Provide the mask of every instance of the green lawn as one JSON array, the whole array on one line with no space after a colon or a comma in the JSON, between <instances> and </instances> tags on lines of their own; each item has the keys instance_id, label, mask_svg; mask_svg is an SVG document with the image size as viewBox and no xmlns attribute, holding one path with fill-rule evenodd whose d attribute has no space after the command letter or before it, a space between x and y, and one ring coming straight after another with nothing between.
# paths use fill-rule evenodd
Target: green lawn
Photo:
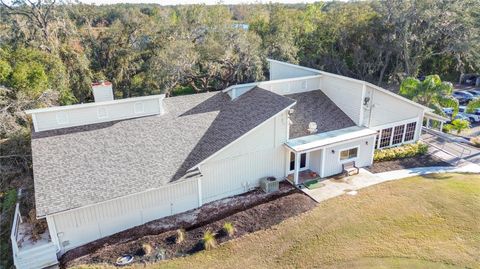
<instances>
[{"instance_id":1,"label":"green lawn","mask_svg":"<svg viewBox=\"0 0 480 269\"><path fill-rule=\"evenodd\" d=\"M214 250L187 257L146 266L149 268L313 268L480 268L480 175L443 174L417 177L382 184L359 191L357 196L341 196L322 203L315 209L300 216L290 219L268 230L257 232L227 243Z\"/></svg>"}]
</instances>

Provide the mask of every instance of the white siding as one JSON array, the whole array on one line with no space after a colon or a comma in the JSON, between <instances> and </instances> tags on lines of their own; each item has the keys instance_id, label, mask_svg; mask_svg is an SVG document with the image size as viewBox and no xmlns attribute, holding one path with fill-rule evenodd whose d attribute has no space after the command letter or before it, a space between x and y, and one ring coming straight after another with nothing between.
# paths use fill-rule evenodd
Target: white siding
<instances>
[{"instance_id":1,"label":"white siding","mask_svg":"<svg viewBox=\"0 0 480 269\"><path fill-rule=\"evenodd\" d=\"M313 76L309 76L297 78L291 78L278 80L266 81L255 83L243 84L235 85L231 86L224 90L230 96L232 100L237 98L255 87L259 87L263 89L268 90L275 93L280 95L284 95L305 92L320 89L320 75Z\"/></svg>"},{"instance_id":2,"label":"white siding","mask_svg":"<svg viewBox=\"0 0 480 269\"><path fill-rule=\"evenodd\" d=\"M245 192L254 187L258 186L258 182L261 177L270 176L274 176L278 178L283 178L285 174L286 151L283 145L287 138L286 126L287 114L282 112L282 114L268 121L231 146L227 148L208 161L200 167L202 174L202 198L204 203Z\"/></svg>"},{"instance_id":3,"label":"white siding","mask_svg":"<svg viewBox=\"0 0 480 269\"><path fill-rule=\"evenodd\" d=\"M387 124L406 120L419 117L422 117L424 109L409 103L401 99L386 93L367 87L367 92L373 91L373 108L370 116L367 111L365 113L370 119L366 121L366 122L370 128Z\"/></svg>"},{"instance_id":4,"label":"white siding","mask_svg":"<svg viewBox=\"0 0 480 269\"><path fill-rule=\"evenodd\" d=\"M47 216L51 221L48 223L54 223L61 247L65 251L92 241L153 220L174 214L180 213L198 207L198 189L197 180L190 180L174 184L158 189L132 195L85 207Z\"/></svg>"},{"instance_id":5,"label":"white siding","mask_svg":"<svg viewBox=\"0 0 480 269\"><path fill-rule=\"evenodd\" d=\"M308 164L309 169L318 173L320 173L321 169L322 161L322 150L316 150L318 151L313 151L309 153L310 155L309 162L309 166Z\"/></svg>"},{"instance_id":6,"label":"white siding","mask_svg":"<svg viewBox=\"0 0 480 269\"><path fill-rule=\"evenodd\" d=\"M120 120L159 114L162 113L162 104L163 95L132 98L110 101L59 107L55 107L51 108L28 111L32 116L34 127L37 132L48 130L79 126L90 124Z\"/></svg>"},{"instance_id":7,"label":"white siding","mask_svg":"<svg viewBox=\"0 0 480 269\"><path fill-rule=\"evenodd\" d=\"M357 147L359 148L358 157L354 160L357 167L362 167L371 165L373 161L374 141L375 136L373 135L368 137L367 137L332 146L325 148L325 160L323 176L325 177L337 174L342 172L342 163L340 160L340 151L346 149ZM334 153L331 151L334 150ZM365 143L368 142L368 144Z\"/></svg>"},{"instance_id":8,"label":"white siding","mask_svg":"<svg viewBox=\"0 0 480 269\"><path fill-rule=\"evenodd\" d=\"M269 79L274 80L292 78L302 77L307 76L318 75L319 71L287 63L277 61L273 60L269 60Z\"/></svg>"},{"instance_id":9,"label":"white siding","mask_svg":"<svg viewBox=\"0 0 480 269\"><path fill-rule=\"evenodd\" d=\"M363 83L354 80L346 79L345 78L327 73L323 73L321 79L321 90L349 117L356 123L354 124L360 125L361 112L362 106L362 99Z\"/></svg>"},{"instance_id":10,"label":"white siding","mask_svg":"<svg viewBox=\"0 0 480 269\"><path fill-rule=\"evenodd\" d=\"M320 83L321 75L311 76L299 78L287 79L283 80L271 81L262 82L258 83L258 87L268 90L280 95L286 95L291 94L311 91L320 89Z\"/></svg>"}]
</instances>

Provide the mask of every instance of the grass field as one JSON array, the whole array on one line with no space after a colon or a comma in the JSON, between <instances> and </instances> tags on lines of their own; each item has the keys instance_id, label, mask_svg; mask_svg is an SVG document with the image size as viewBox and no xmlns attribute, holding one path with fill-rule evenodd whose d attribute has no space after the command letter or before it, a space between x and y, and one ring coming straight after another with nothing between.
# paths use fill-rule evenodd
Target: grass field
<instances>
[{"instance_id":1,"label":"grass field","mask_svg":"<svg viewBox=\"0 0 480 269\"><path fill-rule=\"evenodd\" d=\"M288 220L270 229L254 233L229 242L212 251L204 251L195 255L156 264L147 265L148 268L317 268L480 268L480 175L441 174L422 177L416 177L382 184L362 190L355 196L343 196L331 199L320 204L315 209L297 217ZM140 268L145 266L135 265Z\"/></svg>"}]
</instances>

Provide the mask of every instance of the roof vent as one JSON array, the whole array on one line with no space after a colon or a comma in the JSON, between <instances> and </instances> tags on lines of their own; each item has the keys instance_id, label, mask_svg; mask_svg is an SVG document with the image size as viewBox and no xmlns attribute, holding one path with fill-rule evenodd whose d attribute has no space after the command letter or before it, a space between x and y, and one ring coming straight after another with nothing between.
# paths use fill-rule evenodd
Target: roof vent
<instances>
[{"instance_id":1,"label":"roof vent","mask_svg":"<svg viewBox=\"0 0 480 269\"><path fill-rule=\"evenodd\" d=\"M110 101L114 100L113 93L112 83L107 81L100 81L97 83L93 83L92 86L93 93L95 102L99 102Z\"/></svg>"},{"instance_id":2,"label":"roof vent","mask_svg":"<svg viewBox=\"0 0 480 269\"><path fill-rule=\"evenodd\" d=\"M314 122L310 122L308 126L308 129L307 130L312 134L317 132L317 124Z\"/></svg>"}]
</instances>

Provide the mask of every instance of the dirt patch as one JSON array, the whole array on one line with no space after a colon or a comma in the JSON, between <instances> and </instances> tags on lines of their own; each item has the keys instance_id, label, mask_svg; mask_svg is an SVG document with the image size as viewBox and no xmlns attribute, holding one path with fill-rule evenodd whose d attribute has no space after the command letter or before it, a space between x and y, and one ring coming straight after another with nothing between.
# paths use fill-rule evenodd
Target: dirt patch
<instances>
[{"instance_id":1,"label":"dirt patch","mask_svg":"<svg viewBox=\"0 0 480 269\"><path fill-rule=\"evenodd\" d=\"M388 161L374 162L373 165L366 169L373 173L378 173L390 171L395 170L412 168L419 167L444 166L451 166L450 164L439 159L429 154L424 154L426 155L421 155L413 157L406 158Z\"/></svg>"},{"instance_id":2,"label":"dirt patch","mask_svg":"<svg viewBox=\"0 0 480 269\"><path fill-rule=\"evenodd\" d=\"M216 240L219 244L242 235L270 227L286 219L307 211L317 204L307 196L295 189L289 183L282 183L280 192L266 194L259 190L254 191L241 195L213 202L191 211L157 220L90 243L86 245L67 252L61 259L61 268L82 264L107 263L114 264L118 256L125 254L135 254L135 262L151 262L188 255L203 250L202 238L205 231L209 230L216 233ZM235 236L229 237L222 231L222 227L225 222L231 222L235 228ZM179 244L175 243L176 230L180 228L185 229L185 240ZM146 255L142 249L142 244L149 244L153 249L150 255Z\"/></svg>"}]
</instances>

